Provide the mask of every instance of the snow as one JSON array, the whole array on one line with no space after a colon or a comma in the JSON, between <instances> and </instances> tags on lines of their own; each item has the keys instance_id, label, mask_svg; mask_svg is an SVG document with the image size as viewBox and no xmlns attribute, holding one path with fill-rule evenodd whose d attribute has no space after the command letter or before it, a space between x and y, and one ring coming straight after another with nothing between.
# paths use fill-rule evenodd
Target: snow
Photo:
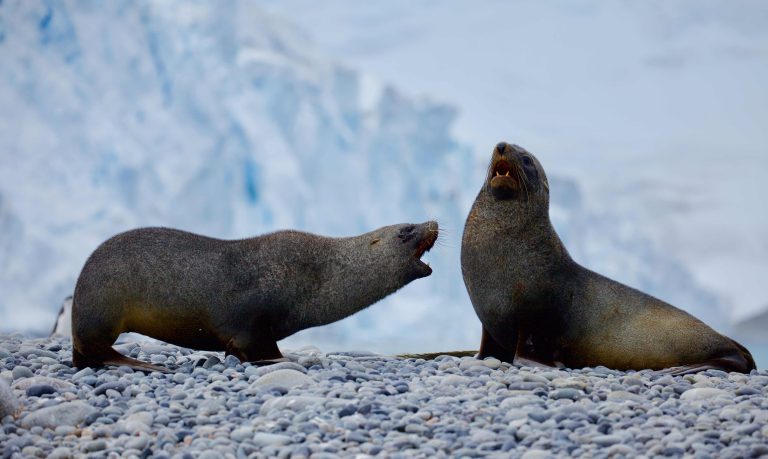
<instances>
[{"instance_id":1,"label":"snow","mask_svg":"<svg viewBox=\"0 0 768 459\"><path fill-rule=\"evenodd\" d=\"M754 193L764 193L764 134L757 119L747 123L739 101L764 98L765 90L746 71L765 72L750 52L754 40L765 40L761 28L751 28L752 41L727 28L722 34L739 37L745 58L731 62L743 88L722 83L706 105L680 74L669 94L684 91L678 100L668 94L649 97L652 87L666 82L664 72L624 50L606 60L599 46L628 46L649 60L667 48L648 29L649 15L628 4L594 7L524 3L514 21L500 20L514 5L422 2L269 4L274 13L265 13L250 2L231 1L225 9L211 2L46 2L5 0L0 6L0 295L0 331L49 332L63 298L72 293L78 272L90 252L110 235L136 226L164 225L222 238L242 238L288 227L334 236L357 234L387 224L437 219L445 231L438 246L426 256L435 273L341 323L300 332L284 345L316 344L324 349L365 348L380 352L411 352L477 348L481 328L463 288L458 257L464 218L481 183L491 147L501 139L523 144L541 158L551 177L553 221L573 256L589 267L685 308L719 329L728 328L724 306L735 302L726 282L716 283L719 260L734 260L726 274L747 286L751 280L738 274L741 265L763 270L765 216ZM705 61L674 71L698 74L706 64L722 79L727 73ZM580 37L585 35L566 53L561 40ZM685 34L675 39L682 47L698 44ZM510 44L506 54L499 54L495 42ZM532 20L542 12L555 21ZM654 104L669 98L666 108Z\"/></svg>"}]
</instances>

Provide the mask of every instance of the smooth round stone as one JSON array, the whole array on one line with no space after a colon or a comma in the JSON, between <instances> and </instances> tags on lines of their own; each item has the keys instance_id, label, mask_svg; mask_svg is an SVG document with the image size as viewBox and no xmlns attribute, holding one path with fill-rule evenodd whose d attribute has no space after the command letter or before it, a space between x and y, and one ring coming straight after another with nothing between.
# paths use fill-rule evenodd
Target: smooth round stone
<instances>
[{"instance_id":1,"label":"smooth round stone","mask_svg":"<svg viewBox=\"0 0 768 459\"><path fill-rule=\"evenodd\" d=\"M109 390L113 390L119 392L124 391L127 386L127 384L123 382L115 381L108 382L98 385L93 391L93 395L98 395L105 394Z\"/></svg>"},{"instance_id":2,"label":"smooth round stone","mask_svg":"<svg viewBox=\"0 0 768 459\"><path fill-rule=\"evenodd\" d=\"M586 388L586 383L574 378L556 378L551 381L552 386L556 388L569 388L582 390Z\"/></svg>"},{"instance_id":3,"label":"smooth round stone","mask_svg":"<svg viewBox=\"0 0 768 459\"><path fill-rule=\"evenodd\" d=\"M59 392L69 391L70 392L74 392L77 390L77 386L67 381L61 379L44 376L33 376L33 377L22 379L15 382L12 387L15 389L26 390L35 385L48 385L53 387Z\"/></svg>"},{"instance_id":4,"label":"smooth round stone","mask_svg":"<svg viewBox=\"0 0 768 459\"><path fill-rule=\"evenodd\" d=\"M96 408L82 401L72 401L49 407L42 408L32 412L22 419L21 423L23 427L28 428L36 426L44 427L52 429L60 425L70 425L74 426L82 424L86 418L98 412Z\"/></svg>"},{"instance_id":5,"label":"smooth round stone","mask_svg":"<svg viewBox=\"0 0 768 459\"><path fill-rule=\"evenodd\" d=\"M737 396L750 395L758 395L762 394L762 392L752 387L747 386L743 386L736 390L735 393Z\"/></svg>"},{"instance_id":6,"label":"smooth round stone","mask_svg":"<svg viewBox=\"0 0 768 459\"><path fill-rule=\"evenodd\" d=\"M54 430L55 434L58 436L62 436L71 435L75 433L77 429L73 426L65 425L61 425L63 426L57 426Z\"/></svg>"},{"instance_id":7,"label":"smooth round stone","mask_svg":"<svg viewBox=\"0 0 768 459\"><path fill-rule=\"evenodd\" d=\"M18 380L24 378L30 378L34 376L34 373L30 369L25 366L18 365L14 367L12 371L12 375L14 380Z\"/></svg>"},{"instance_id":8,"label":"smooth round stone","mask_svg":"<svg viewBox=\"0 0 768 459\"><path fill-rule=\"evenodd\" d=\"M57 447L51 451L51 452L47 457L47 459L69 459L73 457L72 453L70 449L66 447Z\"/></svg>"},{"instance_id":9,"label":"smooth round stone","mask_svg":"<svg viewBox=\"0 0 768 459\"><path fill-rule=\"evenodd\" d=\"M591 441L599 445L604 447L613 445L622 442L621 436L613 435L599 435L594 437Z\"/></svg>"},{"instance_id":10,"label":"smooth round stone","mask_svg":"<svg viewBox=\"0 0 768 459\"><path fill-rule=\"evenodd\" d=\"M233 430L230 434L230 439L237 442L241 442L251 438L254 434L254 429L251 427L241 427Z\"/></svg>"},{"instance_id":11,"label":"smooth round stone","mask_svg":"<svg viewBox=\"0 0 768 459\"><path fill-rule=\"evenodd\" d=\"M199 459L223 459L225 458L221 454L216 451L212 450L206 450L201 453L197 456L198 458ZM183 456L182 459L187 459L186 456ZM191 456L189 457L193 457L195 456Z\"/></svg>"},{"instance_id":12,"label":"smooth round stone","mask_svg":"<svg viewBox=\"0 0 768 459\"><path fill-rule=\"evenodd\" d=\"M292 362L279 362L274 364L263 366L252 366L246 367L244 373L248 376L253 376L260 377L275 371L288 369L306 373L307 369L302 365Z\"/></svg>"},{"instance_id":13,"label":"smooth round stone","mask_svg":"<svg viewBox=\"0 0 768 459\"><path fill-rule=\"evenodd\" d=\"M30 347L23 347L19 350L18 354L28 359L29 360L31 356L46 357L53 359L58 359L58 354L54 352L42 349Z\"/></svg>"},{"instance_id":14,"label":"smooth round stone","mask_svg":"<svg viewBox=\"0 0 768 459\"><path fill-rule=\"evenodd\" d=\"M107 444L106 441L99 439L101 440L97 440L86 442L82 447L83 451L88 452L94 452L101 451L107 448Z\"/></svg>"},{"instance_id":15,"label":"smooth round stone","mask_svg":"<svg viewBox=\"0 0 768 459\"><path fill-rule=\"evenodd\" d=\"M539 405L543 405L544 403L542 399L534 395L519 395L515 396L506 398L499 404L499 409L507 411L505 410L515 409L527 406L534 404Z\"/></svg>"},{"instance_id":16,"label":"smooth round stone","mask_svg":"<svg viewBox=\"0 0 768 459\"><path fill-rule=\"evenodd\" d=\"M211 356L203 363L202 367L206 369L210 369L217 365L221 363L221 360L216 356Z\"/></svg>"},{"instance_id":17,"label":"smooth round stone","mask_svg":"<svg viewBox=\"0 0 768 459\"><path fill-rule=\"evenodd\" d=\"M291 437L286 435L267 433L259 432L254 435L252 440L254 444L261 447L268 446L282 446L291 443Z\"/></svg>"},{"instance_id":18,"label":"smooth round stone","mask_svg":"<svg viewBox=\"0 0 768 459\"><path fill-rule=\"evenodd\" d=\"M293 369L279 369L259 377L253 384L257 386L277 386L289 389L298 386L309 385L315 382L312 378L301 372Z\"/></svg>"},{"instance_id":19,"label":"smooth round stone","mask_svg":"<svg viewBox=\"0 0 768 459\"><path fill-rule=\"evenodd\" d=\"M285 396L281 397L276 397L268 400L260 407L260 415L266 415L276 410L283 410L288 409L294 411L302 411L311 406L320 405L326 401L326 397L308 396Z\"/></svg>"},{"instance_id":20,"label":"smooth round stone","mask_svg":"<svg viewBox=\"0 0 768 459\"><path fill-rule=\"evenodd\" d=\"M468 385L471 379L467 377L459 375L449 375L441 378L441 382L443 385L454 386L463 386Z\"/></svg>"},{"instance_id":21,"label":"smooth round stone","mask_svg":"<svg viewBox=\"0 0 768 459\"><path fill-rule=\"evenodd\" d=\"M148 435L143 434L138 436L130 438L125 444L126 449L135 449L140 451L144 449L149 445L150 439Z\"/></svg>"},{"instance_id":22,"label":"smooth round stone","mask_svg":"<svg viewBox=\"0 0 768 459\"><path fill-rule=\"evenodd\" d=\"M500 360L493 357L488 357L482 360L483 364L487 367L495 370L501 367L502 363Z\"/></svg>"},{"instance_id":23,"label":"smooth round stone","mask_svg":"<svg viewBox=\"0 0 768 459\"><path fill-rule=\"evenodd\" d=\"M630 401L644 404L645 400L642 396L625 391L611 391L607 396L607 401L619 402Z\"/></svg>"},{"instance_id":24,"label":"smooth round stone","mask_svg":"<svg viewBox=\"0 0 768 459\"><path fill-rule=\"evenodd\" d=\"M521 457L521 459L552 459L554 456L547 451L536 449L532 449L525 452Z\"/></svg>"},{"instance_id":25,"label":"smooth round stone","mask_svg":"<svg viewBox=\"0 0 768 459\"><path fill-rule=\"evenodd\" d=\"M691 389L683 393L680 397L681 400L688 401L698 401L711 399L719 397L733 397L730 392L720 389L708 387L700 387Z\"/></svg>"},{"instance_id":26,"label":"smooth round stone","mask_svg":"<svg viewBox=\"0 0 768 459\"><path fill-rule=\"evenodd\" d=\"M226 355L224 362L224 366L227 368L233 368L240 364L241 363L239 359L233 355L228 355L227 357Z\"/></svg>"},{"instance_id":27,"label":"smooth round stone","mask_svg":"<svg viewBox=\"0 0 768 459\"><path fill-rule=\"evenodd\" d=\"M317 354L313 354L300 357L297 362L299 365L305 368L310 368L314 366L323 366L323 361L321 355Z\"/></svg>"},{"instance_id":28,"label":"smooth round stone","mask_svg":"<svg viewBox=\"0 0 768 459\"><path fill-rule=\"evenodd\" d=\"M461 370L465 370L469 369L473 367L485 367L484 361L469 357L464 357L460 359L459 367Z\"/></svg>"},{"instance_id":29,"label":"smooth round stone","mask_svg":"<svg viewBox=\"0 0 768 459\"><path fill-rule=\"evenodd\" d=\"M580 398L585 394L581 391L575 389L567 388L553 390L549 393L549 397L556 400L563 399L568 399L575 400Z\"/></svg>"},{"instance_id":30,"label":"smooth round stone","mask_svg":"<svg viewBox=\"0 0 768 459\"><path fill-rule=\"evenodd\" d=\"M135 422L143 424L146 426L151 426L154 420L154 416L152 413L145 411L136 412L131 414L126 417L125 422Z\"/></svg>"},{"instance_id":31,"label":"smooth round stone","mask_svg":"<svg viewBox=\"0 0 768 459\"><path fill-rule=\"evenodd\" d=\"M352 415L353 414L357 411L357 406L353 405L348 405L339 410L338 413L338 417L340 418Z\"/></svg>"},{"instance_id":32,"label":"smooth round stone","mask_svg":"<svg viewBox=\"0 0 768 459\"><path fill-rule=\"evenodd\" d=\"M632 446L621 444L616 444L611 446L605 450L605 454L609 457L633 457L637 456L636 450L631 447Z\"/></svg>"},{"instance_id":33,"label":"smooth round stone","mask_svg":"<svg viewBox=\"0 0 768 459\"><path fill-rule=\"evenodd\" d=\"M20 409L20 405L19 401L10 388L4 379L0 378L0 420L6 416L14 415Z\"/></svg>"},{"instance_id":34,"label":"smooth round stone","mask_svg":"<svg viewBox=\"0 0 768 459\"><path fill-rule=\"evenodd\" d=\"M50 385L46 384L36 384L28 387L26 391L26 395L32 397L39 397L48 394L52 394L56 392L56 388Z\"/></svg>"}]
</instances>

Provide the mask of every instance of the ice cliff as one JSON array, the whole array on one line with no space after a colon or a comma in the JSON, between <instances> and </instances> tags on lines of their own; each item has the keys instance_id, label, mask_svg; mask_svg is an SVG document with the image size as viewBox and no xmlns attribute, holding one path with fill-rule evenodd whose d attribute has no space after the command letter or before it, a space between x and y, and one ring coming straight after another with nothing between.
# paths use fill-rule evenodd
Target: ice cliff
<instances>
[{"instance_id":1,"label":"ice cliff","mask_svg":"<svg viewBox=\"0 0 768 459\"><path fill-rule=\"evenodd\" d=\"M366 311L331 326L306 331L291 339L294 344L310 342L323 346L367 348L384 352L434 350L476 346L480 328L463 288L458 258L463 220L482 180L484 166L450 134L456 108L406 94L317 54L300 30L258 10L252 2L59 2L6 0L0 4L0 305L0 331L48 332L61 300L72 291L78 272L90 252L109 235L138 226L164 225L222 238L240 238L289 227L329 235L352 235L391 223L437 219L446 230L439 245L426 257L436 271ZM597 209L583 199L576 180L553 177L552 217L573 257L589 267L683 307L716 326L723 326L717 299L695 284L688 272L658 251L641 226ZM489 148L500 139L488 139Z\"/></svg>"}]
</instances>

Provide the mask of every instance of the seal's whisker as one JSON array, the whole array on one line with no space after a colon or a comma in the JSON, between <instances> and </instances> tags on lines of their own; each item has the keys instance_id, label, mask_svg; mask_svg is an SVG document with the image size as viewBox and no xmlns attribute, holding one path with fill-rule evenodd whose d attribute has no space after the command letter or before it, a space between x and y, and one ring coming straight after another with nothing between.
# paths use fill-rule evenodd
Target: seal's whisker
<instances>
[{"instance_id":1,"label":"seal's whisker","mask_svg":"<svg viewBox=\"0 0 768 459\"><path fill-rule=\"evenodd\" d=\"M522 185L526 195L526 201L530 201L530 195L528 190L526 181L524 177L524 173L521 166L517 163L515 163L515 172L518 178Z\"/></svg>"}]
</instances>

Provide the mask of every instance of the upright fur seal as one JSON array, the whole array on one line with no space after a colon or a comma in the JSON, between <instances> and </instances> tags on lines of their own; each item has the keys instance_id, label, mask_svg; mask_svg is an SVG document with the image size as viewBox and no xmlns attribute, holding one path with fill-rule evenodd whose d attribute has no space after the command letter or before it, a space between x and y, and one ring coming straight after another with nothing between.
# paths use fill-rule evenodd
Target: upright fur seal
<instances>
[{"instance_id":1,"label":"upright fur seal","mask_svg":"<svg viewBox=\"0 0 768 459\"><path fill-rule=\"evenodd\" d=\"M479 357L493 356L511 363L516 357L547 364L574 368L601 365L619 370L675 368L671 372L684 373L713 368L728 371L748 372L756 367L752 356L743 346L720 334L689 314L653 297L588 270L573 261L557 235L549 219L549 185L542 166L532 154L520 147L502 142L494 148L486 180L473 205L465 224L461 252L462 273L469 296L483 327Z\"/></svg>"},{"instance_id":2,"label":"upright fur seal","mask_svg":"<svg viewBox=\"0 0 768 459\"><path fill-rule=\"evenodd\" d=\"M388 226L354 237L333 238L295 231L282 231L248 239L225 241L167 228L143 228L116 235L99 246L86 262L76 284L72 312L73 360L75 366L127 365L141 369L165 370L161 367L125 357L111 347L120 332L135 332L185 347L225 352L245 361L262 361L282 358L276 342L300 330L337 321L363 309L418 278L429 276L433 270L419 258L433 246L438 236L437 222L418 224L404 224Z\"/></svg>"}]
</instances>

